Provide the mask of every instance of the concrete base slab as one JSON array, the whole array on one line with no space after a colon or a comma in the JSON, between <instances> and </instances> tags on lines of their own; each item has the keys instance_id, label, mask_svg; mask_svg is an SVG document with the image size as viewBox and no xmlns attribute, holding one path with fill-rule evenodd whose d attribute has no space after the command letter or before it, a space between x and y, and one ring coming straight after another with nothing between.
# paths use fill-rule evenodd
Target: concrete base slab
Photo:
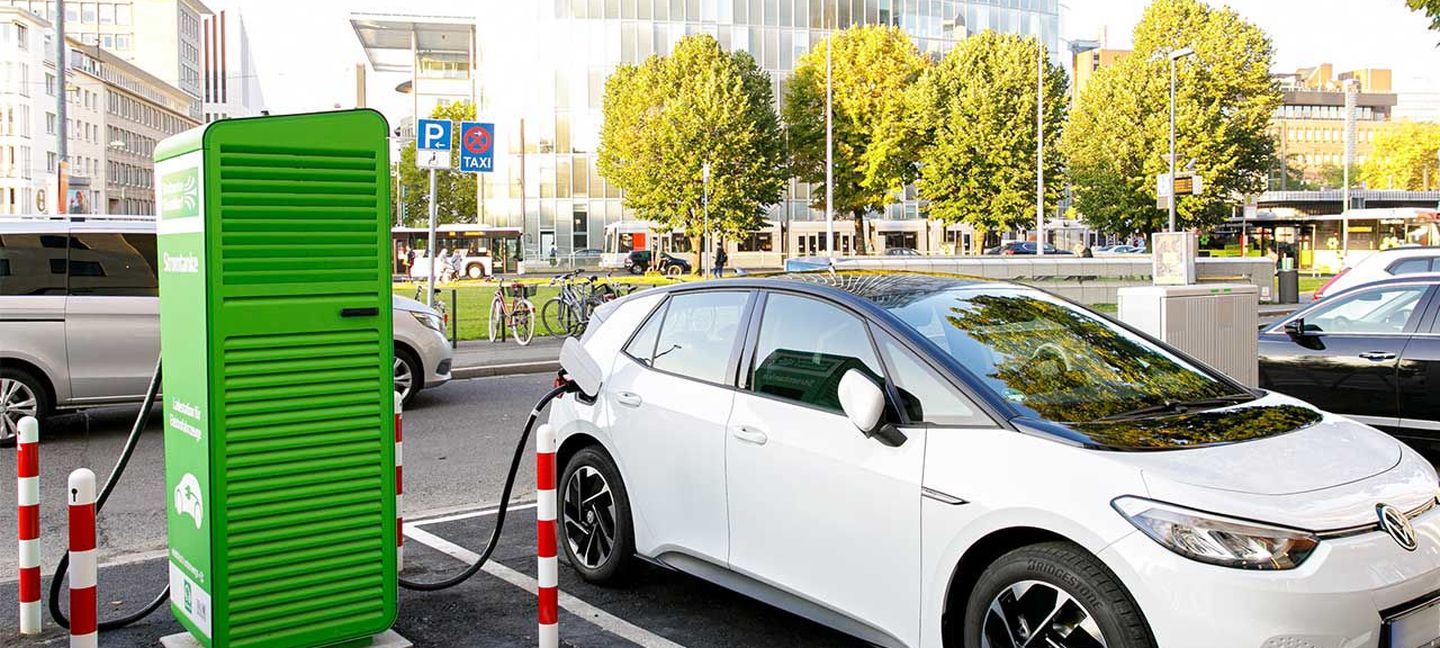
<instances>
[{"instance_id":1,"label":"concrete base slab","mask_svg":"<svg viewBox=\"0 0 1440 648\"><path fill-rule=\"evenodd\" d=\"M413 648L413 643L392 630L388 630L371 638L369 645L372 648ZM190 633L178 633L160 638L160 645L165 648L204 648Z\"/></svg>"}]
</instances>

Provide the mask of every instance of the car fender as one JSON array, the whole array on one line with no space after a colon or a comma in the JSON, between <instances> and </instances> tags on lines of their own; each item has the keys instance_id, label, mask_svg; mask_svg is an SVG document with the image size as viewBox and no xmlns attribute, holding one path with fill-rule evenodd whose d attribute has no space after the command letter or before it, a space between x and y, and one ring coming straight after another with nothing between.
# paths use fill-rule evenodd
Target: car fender
<instances>
[{"instance_id":1,"label":"car fender","mask_svg":"<svg viewBox=\"0 0 1440 648\"><path fill-rule=\"evenodd\" d=\"M1074 543L1097 556L1109 545L1135 531L1134 527L1110 507L1111 500L1123 494L1147 495L1140 471L1116 459L1117 453L1090 449L1047 438L999 428L953 430L932 430L927 436L926 463L922 501L922 646L941 646L941 623L950 586L966 553L994 534L1018 531L1017 542L1028 537L1057 537Z\"/></svg>"},{"instance_id":2,"label":"car fender","mask_svg":"<svg viewBox=\"0 0 1440 648\"><path fill-rule=\"evenodd\" d=\"M62 381L57 377L66 374L62 372L57 372L56 368L48 363L41 357L28 352L24 348L14 347L0 352L0 366L9 365L14 361L37 368L40 374L39 378L45 381L51 389L54 400L53 406L64 407L71 400L71 391L68 378Z\"/></svg>"}]
</instances>

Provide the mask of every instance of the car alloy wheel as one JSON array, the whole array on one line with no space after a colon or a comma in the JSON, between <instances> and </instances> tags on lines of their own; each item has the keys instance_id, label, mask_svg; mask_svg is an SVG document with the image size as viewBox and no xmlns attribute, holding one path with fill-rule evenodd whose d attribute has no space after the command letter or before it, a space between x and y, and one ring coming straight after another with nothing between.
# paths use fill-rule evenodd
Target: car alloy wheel
<instances>
[{"instance_id":1,"label":"car alloy wheel","mask_svg":"<svg viewBox=\"0 0 1440 648\"><path fill-rule=\"evenodd\" d=\"M1032 580L1014 583L994 597L985 616L981 636L981 648L1024 648L1032 646L1050 648L1104 648L1108 645L1096 620L1084 606L1068 593L1048 583Z\"/></svg>"},{"instance_id":2,"label":"car alloy wheel","mask_svg":"<svg viewBox=\"0 0 1440 648\"><path fill-rule=\"evenodd\" d=\"M0 442L16 438L20 419L27 416L36 417L39 411L39 399L29 386L19 380L11 378L0 378Z\"/></svg>"},{"instance_id":3,"label":"car alloy wheel","mask_svg":"<svg viewBox=\"0 0 1440 648\"><path fill-rule=\"evenodd\" d=\"M394 389L401 394L402 401L407 400L409 397L413 388L415 378L413 370L409 363L404 360L399 354L395 355L393 368L394 378Z\"/></svg>"},{"instance_id":4,"label":"car alloy wheel","mask_svg":"<svg viewBox=\"0 0 1440 648\"><path fill-rule=\"evenodd\" d=\"M582 466L571 474L564 487L562 520L571 553L585 568L597 569L608 560L615 547L617 523L617 516L615 500L608 483L600 472L589 466Z\"/></svg>"}]
</instances>

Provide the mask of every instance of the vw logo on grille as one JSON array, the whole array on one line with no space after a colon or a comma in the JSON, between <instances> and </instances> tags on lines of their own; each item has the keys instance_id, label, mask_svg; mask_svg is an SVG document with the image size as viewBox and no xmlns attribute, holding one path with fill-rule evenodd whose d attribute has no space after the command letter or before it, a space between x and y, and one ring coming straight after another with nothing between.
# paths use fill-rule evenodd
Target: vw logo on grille
<instances>
[{"instance_id":1,"label":"vw logo on grille","mask_svg":"<svg viewBox=\"0 0 1440 648\"><path fill-rule=\"evenodd\" d=\"M1417 543L1414 528L1404 514L1393 506L1388 504L1378 504L1376 508L1380 528L1388 534L1403 548L1409 551L1416 551Z\"/></svg>"}]
</instances>

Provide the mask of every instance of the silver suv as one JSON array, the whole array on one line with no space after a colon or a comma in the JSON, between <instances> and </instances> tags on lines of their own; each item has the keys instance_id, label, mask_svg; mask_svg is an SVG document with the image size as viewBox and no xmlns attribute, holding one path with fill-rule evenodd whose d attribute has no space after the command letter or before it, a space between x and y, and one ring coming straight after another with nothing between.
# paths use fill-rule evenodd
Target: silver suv
<instances>
[{"instance_id":1,"label":"silver suv","mask_svg":"<svg viewBox=\"0 0 1440 648\"><path fill-rule=\"evenodd\" d=\"M131 403L142 400L159 353L158 293L154 220L146 218L88 217L83 220L0 217L0 444L12 442L19 418L28 415L43 417L56 410ZM417 301L394 297L395 385L409 403L420 390L449 381L452 351L443 333L443 317Z\"/></svg>"}]
</instances>

